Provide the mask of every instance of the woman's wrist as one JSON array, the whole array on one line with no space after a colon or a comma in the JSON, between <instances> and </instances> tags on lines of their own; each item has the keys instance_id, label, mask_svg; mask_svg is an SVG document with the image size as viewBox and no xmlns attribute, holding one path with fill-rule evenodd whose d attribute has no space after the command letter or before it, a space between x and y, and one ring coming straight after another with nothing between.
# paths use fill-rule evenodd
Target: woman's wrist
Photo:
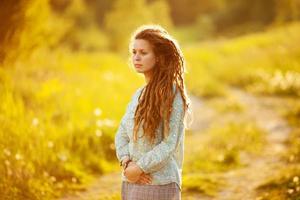
<instances>
[{"instance_id":1,"label":"woman's wrist","mask_svg":"<svg viewBox=\"0 0 300 200\"><path fill-rule=\"evenodd\" d=\"M132 160L128 159L126 159L122 161L122 165L123 169L126 169L128 165Z\"/></svg>"},{"instance_id":2,"label":"woman's wrist","mask_svg":"<svg viewBox=\"0 0 300 200\"><path fill-rule=\"evenodd\" d=\"M121 167L123 164L124 163L128 160L130 160L130 157L129 156L125 156L120 160L121 161L119 162Z\"/></svg>"}]
</instances>

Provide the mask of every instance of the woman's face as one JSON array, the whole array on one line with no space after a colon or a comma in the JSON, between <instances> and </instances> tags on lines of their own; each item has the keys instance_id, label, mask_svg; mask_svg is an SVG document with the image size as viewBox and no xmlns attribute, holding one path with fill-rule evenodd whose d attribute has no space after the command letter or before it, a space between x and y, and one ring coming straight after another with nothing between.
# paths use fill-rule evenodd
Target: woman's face
<instances>
[{"instance_id":1,"label":"woman's face","mask_svg":"<svg viewBox=\"0 0 300 200\"><path fill-rule=\"evenodd\" d=\"M156 58L153 49L151 45L147 40L141 39L135 39L133 43L132 54L132 62L135 68L138 73L149 73L155 65L156 61Z\"/></svg>"}]
</instances>

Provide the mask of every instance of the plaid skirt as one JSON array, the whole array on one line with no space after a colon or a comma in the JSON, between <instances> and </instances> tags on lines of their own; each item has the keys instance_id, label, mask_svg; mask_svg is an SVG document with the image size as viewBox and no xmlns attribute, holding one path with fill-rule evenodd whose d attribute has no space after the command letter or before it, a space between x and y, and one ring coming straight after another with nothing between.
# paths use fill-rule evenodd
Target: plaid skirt
<instances>
[{"instance_id":1,"label":"plaid skirt","mask_svg":"<svg viewBox=\"0 0 300 200\"><path fill-rule=\"evenodd\" d=\"M181 192L179 188L175 182L163 185L148 185L131 183L124 181L122 181L122 189L121 194L122 200L181 200Z\"/></svg>"}]
</instances>

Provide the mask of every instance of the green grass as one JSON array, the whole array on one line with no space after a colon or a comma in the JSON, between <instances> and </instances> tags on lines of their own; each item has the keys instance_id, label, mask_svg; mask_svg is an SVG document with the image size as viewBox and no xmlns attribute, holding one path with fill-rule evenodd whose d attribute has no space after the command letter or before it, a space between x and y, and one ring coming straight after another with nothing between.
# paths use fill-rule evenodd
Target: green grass
<instances>
[{"instance_id":1,"label":"green grass","mask_svg":"<svg viewBox=\"0 0 300 200\"><path fill-rule=\"evenodd\" d=\"M282 112L283 118L284 116L288 123L291 128L287 142L286 142L288 147L288 151L284 156L285 160L292 163L300 163L300 105L299 100L295 99L289 100L290 101L286 101L287 108L283 111Z\"/></svg>"},{"instance_id":2,"label":"green grass","mask_svg":"<svg viewBox=\"0 0 300 200\"><path fill-rule=\"evenodd\" d=\"M214 98L208 101L207 104L207 105L211 107L219 113L221 114L232 113L242 113L246 111L246 110L245 106L240 103L235 97L228 95L226 97L218 98Z\"/></svg>"},{"instance_id":3,"label":"green grass","mask_svg":"<svg viewBox=\"0 0 300 200\"><path fill-rule=\"evenodd\" d=\"M242 163L240 161L240 153L258 154L265 143L265 133L255 125L251 123L245 122L235 123L237 122L228 122L230 123L217 127L213 127L204 133L187 133L185 141L185 159L183 171L183 177L184 193L201 193L210 196L214 196L225 183L225 182L219 175L229 170L242 167Z\"/></svg>"},{"instance_id":4,"label":"green grass","mask_svg":"<svg viewBox=\"0 0 300 200\"><path fill-rule=\"evenodd\" d=\"M299 200L300 194L300 180L299 182L300 174L300 170L299 166L291 166L280 170L280 171L268 180L266 180L264 184L260 185L257 189L259 197L257 198L260 200L277 200L286 199L295 200Z\"/></svg>"},{"instance_id":5,"label":"green grass","mask_svg":"<svg viewBox=\"0 0 300 200\"><path fill-rule=\"evenodd\" d=\"M203 43L195 43L184 48L184 53L186 57L188 69L187 80L188 85L192 92L203 97L208 97L221 96L226 94L226 86L238 86L255 93L265 94L286 95L299 97L300 85L299 81L300 63L300 49L298 44L300 41L298 34L300 31L300 23L294 23L286 26L271 29L264 32L256 33L238 37L238 38L201 42Z\"/></svg>"},{"instance_id":6,"label":"green grass","mask_svg":"<svg viewBox=\"0 0 300 200\"><path fill-rule=\"evenodd\" d=\"M183 193L186 194L199 193L204 194L208 196L215 196L220 188L225 184L224 180L222 178L212 175L205 174L199 173L190 173L184 176L183 177Z\"/></svg>"},{"instance_id":7,"label":"green grass","mask_svg":"<svg viewBox=\"0 0 300 200\"><path fill-rule=\"evenodd\" d=\"M241 152L255 153L259 153L265 141L264 131L263 131L250 122L242 122L238 123L234 122L230 122L220 127L213 127L206 132L201 134L207 135L200 139L194 139L192 143L186 145L194 147L198 143L198 148L190 150L193 152L187 151L186 155L185 167L184 172L195 172L199 171L207 173L214 172L220 172L225 171L241 166L240 159L239 157Z\"/></svg>"},{"instance_id":8,"label":"green grass","mask_svg":"<svg viewBox=\"0 0 300 200\"><path fill-rule=\"evenodd\" d=\"M270 177L262 184L257 188L258 196L258 200L277 200L286 199L295 200L299 200L300 194L300 184L299 180L300 176L300 137L299 104L298 99L294 98L283 99L284 101L281 110L282 115L287 121L291 129L286 142L287 150L282 156L285 166L278 169L278 172L274 173L274 176Z\"/></svg>"},{"instance_id":9,"label":"green grass","mask_svg":"<svg viewBox=\"0 0 300 200\"><path fill-rule=\"evenodd\" d=\"M49 199L71 189L76 189L78 184L83 185L88 183L92 174L102 174L114 170L116 161L114 145L114 135L120 119L123 114L132 94L143 82L126 64L125 60L113 54L107 53L69 53L63 49L54 53L43 51L37 51L28 62L17 63L14 67L5 71L0 68L0 97L1 101L0 108L0 150L0 162L5 164L0 166L0 181L1 195L6 199L18 199L23 196L29 199ZM129 78L133 84L126 84Z\"/></svg>"}]
</instances>

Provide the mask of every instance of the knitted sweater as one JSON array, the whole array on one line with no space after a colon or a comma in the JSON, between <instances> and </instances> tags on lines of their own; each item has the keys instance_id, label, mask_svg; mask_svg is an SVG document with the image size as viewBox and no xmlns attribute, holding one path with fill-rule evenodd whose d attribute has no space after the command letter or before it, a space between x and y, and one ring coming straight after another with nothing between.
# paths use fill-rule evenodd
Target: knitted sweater
<instances>
[{"instance_id":1,"label":"knitted sweater","mask_svg":"<svg viewBox=\"0 0 300 200\"><path fill-rule=\"evenodd\" d=\"M134 114L138 104L138 99L142 92L145 86L138 89L134 94L131 100L127 106L126 112L122 118L118 129L115 136L115 144L117 157L120 162L127 157L136 162L137 165L146 173L152 177L152 181L151 185L158 185L167 184L173 182L177 183L180 189L182 185L182 170L183 162L184 140L184 132L185 128L184 123L184 117L183 100L179 91L177 90L173 103L170 119L170 131L168 136L164 139L162 139L163 129L162 121L156 131L157 136L153 144L150 143L145 136L143 138L143 130L141 125L138 131L138 139L136 143L133 142ZM123 181L128 181L124 174L123 170L121 176ZM175 86L173 91L175 92Z\"/></svg>"}]
</instances>

